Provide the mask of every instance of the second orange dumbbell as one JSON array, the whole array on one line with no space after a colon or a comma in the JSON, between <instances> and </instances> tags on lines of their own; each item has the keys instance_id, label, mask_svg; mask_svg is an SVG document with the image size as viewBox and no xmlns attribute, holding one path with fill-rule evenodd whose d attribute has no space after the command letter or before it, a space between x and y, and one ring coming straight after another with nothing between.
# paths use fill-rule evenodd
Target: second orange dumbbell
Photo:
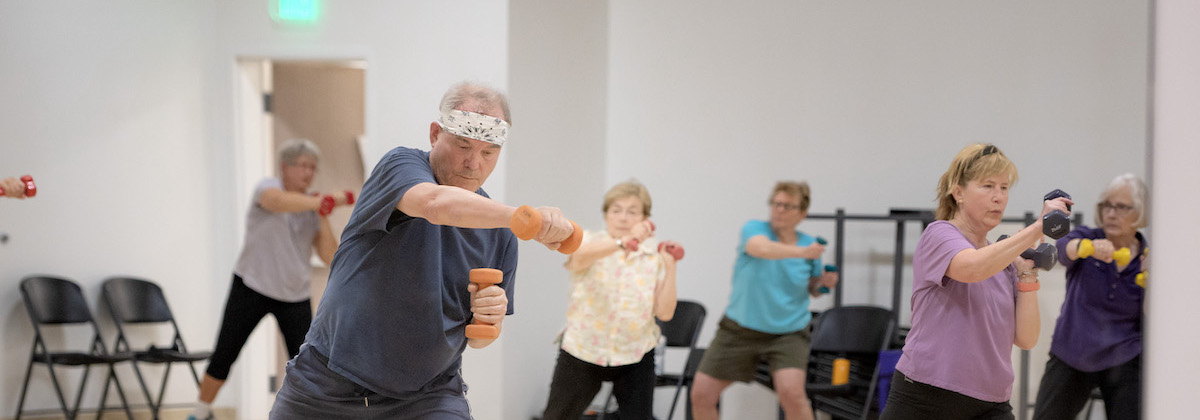
<instances>
[{"instance_id":1,"label":"second orange dumbbell","mask_svg":"<svg viewBox=\"0 0 1200 420\"><path fill-rule=\"evenodd\" d=\"M469 275L469 281L477 286L477 290L481 290L486 287L503 282L503 274L501 270L488 268L478 268L470 270ZM483 323L476 319L472 324L466 326L466 330L465 334L467 338L490 339L495 339L499 337L499 330L492 324Z\"/></svg>"}]
</instances>

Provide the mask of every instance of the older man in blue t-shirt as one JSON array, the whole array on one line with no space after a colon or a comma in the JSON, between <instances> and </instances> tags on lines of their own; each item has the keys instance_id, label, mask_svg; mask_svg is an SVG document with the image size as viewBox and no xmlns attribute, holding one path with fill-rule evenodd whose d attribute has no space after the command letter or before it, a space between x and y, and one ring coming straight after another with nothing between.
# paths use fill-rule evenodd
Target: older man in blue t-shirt
<instances>
[{"instance_id":1,"label":"older man in blue t-shirt","mask_svg":"<svg viewBox=\"0 0 1200 420\"><path fill-rule=\"evenodd\" d=\"M399 147L384 155L367 180L332 263L329 282L301 352L288 364L287 376L270 415L272 419L322 418L470 419L461 372L461 355L467 345L482 349L495 339L465 338L465 327L472 319L500 327L505 316L513 313L512 299L517 258L517 240L508 227L516 208L490 199L481 187L495 166L506 137L510 119L505 97L494 89L464 82L451 88L440 102L441 119L430 124L430 152ZM535 239L553 250L574 231L572 224L555 208L538 208L543 222ZM502 270L503 283L482 288L468 285L468 271L484 267Z\"/></svg>"}]
</instances>

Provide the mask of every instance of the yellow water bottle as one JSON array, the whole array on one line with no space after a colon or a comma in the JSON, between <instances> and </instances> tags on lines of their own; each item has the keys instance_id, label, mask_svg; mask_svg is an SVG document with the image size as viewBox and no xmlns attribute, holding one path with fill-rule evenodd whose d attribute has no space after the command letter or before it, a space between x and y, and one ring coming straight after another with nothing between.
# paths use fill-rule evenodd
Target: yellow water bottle
<instances>
[{"instance_id":1,"label":"yellow water bottle","mask_svg":"<svg viewBox=\"0 0 1200 420\"><path fill-rule=\"evenodd\" d=\"M842 385L848 383L849 379L850 361L845 358L838 358L834 360L833 366L832 381L831 380L832 385Z\"/></svg>"}]
</instances>

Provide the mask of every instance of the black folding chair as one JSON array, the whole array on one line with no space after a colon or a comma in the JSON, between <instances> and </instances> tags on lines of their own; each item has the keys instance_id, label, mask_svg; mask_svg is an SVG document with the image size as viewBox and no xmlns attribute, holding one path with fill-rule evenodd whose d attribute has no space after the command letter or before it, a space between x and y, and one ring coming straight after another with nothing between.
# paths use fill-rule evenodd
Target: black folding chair
<instances>
[{"instance_id":1,"label":"black folding chair","mask_svg":"<svg viewBox=\"0 0 1200 420\"><path fill-rule=\"evenodd\" d=\"M893 331L892 314L889 309L867 306L841 306L823 312L815 325L811 341L806 390L810 398L813 408L827 413L836 419L867 419L869 415L878 413L875 392L879 378L879 354L888 348ZM849 382L833 386L832 381L835 360L840 358L849 359Z\"/></svg>"},{"instance_id":2,"label":"black folding chair","mask_svg":"<svg viewBox=\"0 0 1200 420\"><path fill-rule=\"evenodd\" d=\"M133 351L133 366L137 377L155 419L158 418L172 365L180 361L188 364L197 387L201 382L194 363L206 360L211 356L212 352L189 352L182 338L177 324L170 310L161 288L155 283L142 279L126 277L113 277L104 281L102 295L110 310L118 331L115 346L116 351ZM124 328L124 324L148 324L150 323L168 323L173 330L173 338L169 347L162 348L151 344L146 348L134 351ZM165 365L163 376L157 399L152 396L139 366L139 362Z\"/></svg>"},{"instance_id":3,"label":"black folding chair","mask_svg":"<svg viewBox=\"0 0 1200 420\"><path fill-rule=\"evenodd\" d=\"M20 419L34 363L46 364L65 418L74 419L78 414L88 376L93 365L107 365L109 370L98 408L97 418L102 417L110 385L115 384L123 408L129 418L133 418L114 368L115 363L132 360L132 353L109 353L101 337L99 329L89 309L80 287L71 280L48 276L28 276L21 281L20 290L34 328L35 336L17 410L16 419ZM93 335L89 348L84 352L50 351L43 337L42 325L67 325L85 323L90 324ZM73 408L69 407L54 369L57 366L83 366L84 370Z\"/></svg>"},{"instance_id":4,"label":"black folding chair","mask_svg":"<svg viewBox=\"0 0 1200 420\"><path fill-rule=\"evenodd\" d=\"M668 419L672 418L680 395L685 387L690 390L696 367L703 352L696 353L695 345L706 317L706 308L698 302L678 299L673 317L670 321L658 322L661 331L666 340L665 347L669 348L685 349L687 353L687 359L681 372L675 373L665 373L655 376L655 387L663 387L672 386L676 388L669 413ZM608 413L608 406L613 398L611 391L604 408L604 413Z\"/></svg>"}]
</instances>

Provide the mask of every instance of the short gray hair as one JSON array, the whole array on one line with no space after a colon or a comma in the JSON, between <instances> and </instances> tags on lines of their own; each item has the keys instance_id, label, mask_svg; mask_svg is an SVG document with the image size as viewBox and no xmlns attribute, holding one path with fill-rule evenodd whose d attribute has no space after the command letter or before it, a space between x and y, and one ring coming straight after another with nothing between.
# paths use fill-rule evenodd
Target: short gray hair
<instances>
[{"instance_id":1,"label":"short gray hair","mask_svg":"<svg viewBox=\"0 0 1200 420\"><path fill-rule=\"evenodd\" d=\"M316 144L307 139L288 139L279 148L278 155L280 162L290 165L294 165L299 157L303 155L308 155L318 159L320 158L320 151Z\"/></svg>"},{"instance_id":2,"label":"short gray hair","mask_svg":"<svg viewBox=\"0 0 1200 420\"><path fill-rule=\"evenodd\" d=\"M500 118L512 125L512 120L506 95L497 89L475 82L460 82L447 90L439 105L439 110L443 115L462 106L469 100L475 100L484 105L495 105L500 107L503 114Z\"/></svg>"},{"instance_id":3,"label":"short gray hair","mask_svg":"<svg viewBox=\"0 0 1200 420\"><path fill-rule=\"evenodd\" d=\"M1130 191L1134 208L1138 213L1138 218L1134 223L1134 228L1147 227L1148 219L1146 212L1147 188L1143 180L1131 173L1127 173L1115 177L1101 193L1096 208L1095 221L1098 226L1102 225L1102 211L1099 204L1104 202L1120 189L1128 187Z\"/></svg>"}]
</instances>

